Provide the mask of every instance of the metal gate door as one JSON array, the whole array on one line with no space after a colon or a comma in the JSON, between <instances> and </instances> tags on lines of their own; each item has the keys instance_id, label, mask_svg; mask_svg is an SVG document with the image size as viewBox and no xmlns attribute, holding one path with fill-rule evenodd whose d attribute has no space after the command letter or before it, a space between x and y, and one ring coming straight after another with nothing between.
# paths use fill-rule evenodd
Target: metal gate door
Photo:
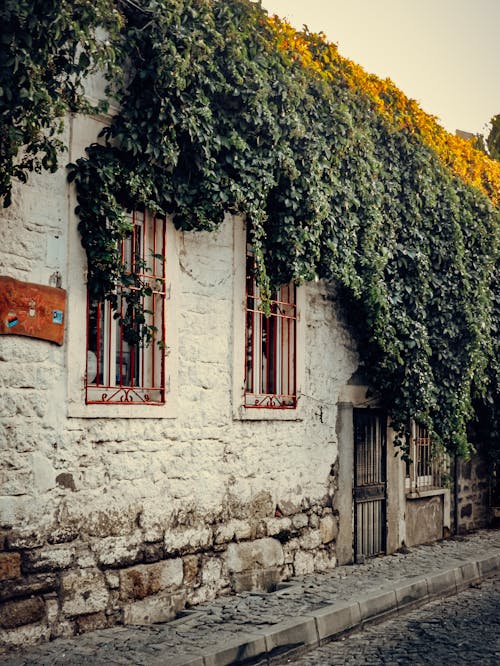
<instances>
[{"instance_id":1,"label":"metal gate door","mask_svg":"<svg viewBox=\"0 0 500 666\"><path fill-rule=\"evenodd\" d=\"M379 410L367 409L354 409L354 416L354 546L355 562L361 562L367 557L372 557L385 552L386 546L386 414Z\"/></svg>"}]
</instances>

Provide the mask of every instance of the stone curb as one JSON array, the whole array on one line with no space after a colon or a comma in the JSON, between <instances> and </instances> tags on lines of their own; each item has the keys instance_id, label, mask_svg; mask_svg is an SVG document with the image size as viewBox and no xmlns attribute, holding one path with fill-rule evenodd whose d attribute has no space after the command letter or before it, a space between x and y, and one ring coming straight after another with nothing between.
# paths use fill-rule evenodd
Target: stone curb
<instances>
[{"instance_id":1,"label":"stone curb","mask_svg":"<svg viewBox=\"0 0 500 666\"><path fill-rule=\"evenodd\" d=\"M351 600L328 605L304 615L287 620L268 628L247 633L234 640L221 643L195 656L167 658L162 663L166 666L225 666L236 664L262 666L272 663L275 657L302 652L325 643L347 631L426 602L436 598L455 594L477 582L500 571L500 554L498 550L485 553L474 561L448 560L443 570L427 575L403 579L395 583L390 583L379 591L366 595L353 597Z\"/></svg>"}]
</instances>

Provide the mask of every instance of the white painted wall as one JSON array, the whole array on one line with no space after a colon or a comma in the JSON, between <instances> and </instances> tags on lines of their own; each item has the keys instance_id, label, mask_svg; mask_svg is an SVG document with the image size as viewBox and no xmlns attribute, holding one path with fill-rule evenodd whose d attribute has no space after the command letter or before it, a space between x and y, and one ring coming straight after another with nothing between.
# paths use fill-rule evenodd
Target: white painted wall
<instances>
[{"instance_id":1,"label":"white painted wall","mask_svg":"<svg viewBox=\"0 0 500 666\"><path fill-rule=\"evenodd\" d=\"M22 585L33 571L51 572L56 582L41 595L46 609L44 617L27 616L25 624L10 631L10 643L85 630L81 617L101 617L91 627L144 618L167 588L177 590L172 607L209 598L234 584L234 577L257 566L243 548L253 540L265 567L282 577L335 565L336 524L331 467L338 455L335 429L338 393L358 366L353 341L337 317L333 293L322 283L301 287L301 361L299 410L283 421L263 412L262 420L247 420L238 415L237 391L243 360L235 370L235 359L243 348L241 316L245 294L237 295L244 263L243 222L230 216L216 233L179 233L169 224L168 277L172 286L168 316L170 393L167 407L141 413L141 408L85 407L83 400L83 375L85 364L85 260L76 229L75 196L62 166L55 175L33 175L27 185L15 187L13 205L0 213L0 274L47 285L57 270L69 295L64 346L17 336L0 336L0 519L2 558L11 565L9 579ZM152 587L141 601L127 598L126 583L114 572L174 557L180 561L170 582ZM71 119L67 133L72 161L79 157L101 128L99 121ZM97 590L93 604L83 594L87 590ZM8 603L18 604L16 593Z\"/></svg>"}]
</instances>

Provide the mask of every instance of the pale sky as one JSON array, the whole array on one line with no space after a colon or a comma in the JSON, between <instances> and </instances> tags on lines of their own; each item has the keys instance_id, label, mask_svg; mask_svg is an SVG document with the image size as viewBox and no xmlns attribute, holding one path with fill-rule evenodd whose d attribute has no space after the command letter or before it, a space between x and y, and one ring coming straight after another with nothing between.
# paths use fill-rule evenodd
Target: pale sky
<instances>
[{"instance_id":1,"label":"pale sky","mask_svg":"<svg viewBox=\"0 0 500 666\"><path fill-rule=\"evenodd\" d=\"M271 14L277 14L299 29L305 24L313 31L325 33L329 41L336 43L341 54L353 60L369 72L384 78L390 78L407 96L416 100L425 111L438 117L441 124L452 133L457 129L475 133L484 131L485 124L500 111L500 0L262 0L262 5Z\"/></svg>"}]
</instances>

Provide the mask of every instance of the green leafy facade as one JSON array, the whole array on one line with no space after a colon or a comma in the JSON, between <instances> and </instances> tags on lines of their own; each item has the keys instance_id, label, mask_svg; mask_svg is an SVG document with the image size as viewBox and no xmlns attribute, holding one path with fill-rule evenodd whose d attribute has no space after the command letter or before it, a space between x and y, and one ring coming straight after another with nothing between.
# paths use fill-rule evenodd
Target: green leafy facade
<instances>
[{"instance_id":1,"label":"green leafy facade","mask_svg":"<svg viewBox=\"0 0 500 666\"><path fill-rule=\"evenodd\" d=\"M303 33L300 38L314 67L306 65L300 52L283 46L278 37L280 25L270 21L259 5L248 1L166 0L137 3L123 0L74 18L82 33L70 33L65 43L75 56L57 64L57 81L72 81L75 70L81 78L102 62L100 44L111 50L113 66L108 93L119 109L100 141L88 148L88 157L71 166L70 177L76 182L81 233L89 264L89 285L93 295L113 299L113 286L123 272L115 241L128 232L122 213L124 207L147 207L172 216L178 229L216 229L227 210L245 215L250 226L262 288L293 280L299 283L318 277L337 283L360 342L360 352L373 386L392 415L394 427L403 435L411 417L423 422L448 450L468 454L468 427L480 403L486 431L491 434L498 403L498 283L494 275L498 259L499 212L485 195L456 177L415 129L386 118L365 92L350 85L345 64L319 36ZM38 154L37 140L22 135L1 154L2 166L7 165L1 193L8 196L9 174L20 177L12 162L21 145L29 146L25 155ZM68 101L63 85L43 114L34 107L33 128L47 138L43 117L56 117ZM49 63L61 46L56 40L46 54L43 84L55 80ZM13 16L22 4L31 5L32 16L40 16L42 2L11 2ZM96 27L105 25L110 40L91 40ZM22 104L7 103L21 119L29 116ZM82 41L93 45L83 60L76 45ZM12 53L23 49L29 62L30 47L11 44ZM54 125L50 125L47 141L55 141ZM129 317L137 316L132 302ZM26 162L23 174L33 166Z\"/></svg>"}]
</instances>

